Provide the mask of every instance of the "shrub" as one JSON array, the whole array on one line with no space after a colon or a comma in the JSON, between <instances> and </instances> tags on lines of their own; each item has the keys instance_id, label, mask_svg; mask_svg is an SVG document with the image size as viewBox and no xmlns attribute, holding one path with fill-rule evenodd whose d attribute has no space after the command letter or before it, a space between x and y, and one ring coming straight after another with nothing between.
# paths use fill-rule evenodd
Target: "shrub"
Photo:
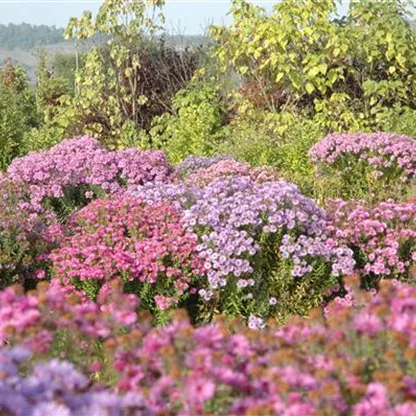
<instances>
[{"instance_id":1,"label":"shrub","mask_svg":"<svg viewBox=\"0 0 416 416\"><path fill-rule=\"evenodd\" d=\"M173 111L172 99L178 91L186 87L204 54L200 47L180 49L170 45L163 38L163 16L161 10L164 1L158 0L150 4L143 0L138 0L129 4L107 1L101 5L94 18L91 12L86 12L79 18L71 18L65 33L65 38L71 38L78 42L100 38L105 40L105 44L94 45L85 56L85 63L76 75L76 89L77 93L72 101L72 107L76 113L75 123L82 132L98 136L106 144L114 148L120 148L128 143L137 145L137 136L150 129L153 118Z\"/></svg>"},{"instance_id":2,"label":"shrub","mask_svg":"<svg viewBox=\"0 0 416 416\"><path fill-rule=\"evenodd\" d=\"M26 184L10 181L4 174L0 179L0 288L19 282L28 285L39 267L44 266L44 261L40 257L54 246L54 236L49 232L48 225L54 222L54 217L47 213L40 212L27 202L29 193Z\"/></svg>"},{"instance_id":3,"label":"shrub","mask_svg":"<svg viewBox=\"0 0 416 416\"><path fill-rule=\"evenodd\" d=\"M203 156L212 155L216 150L217 144L219 140L218 134L223 123L224 113L223 105L219 97L219 93L215 88L208 84L201 86L196 84L178 92L173 99L174 114L167 113L154 119L150 133L151 146L154 148L162 148L166 153L170 161L174 163L178 163L189 155L194 155Z\"/></svg>"},{"instance_id":4,"label":"shrub","mask_svg":"<svg viewBox=\"0 0 416 416\"><path fill-rule=\"evenodd\" d=\"M106 149L96 140L87 136L79 138L66 140L48 150L37 152L33 152L22 158L14 160L6 172L11 180L25 184L29 189L31 203L37 208L41 206L49 208L61 215L66 215L75 208L86 205L92 197L117 192L130 186L136 186L151 181L164 181L168 180L171 170L162 151L141 151L132 148L113 152Z\"/></svg>"},{"instance_id":5,"label":"shrub","mask_svg":"<svg viewBox=\"0 0 416 416\"><path fill-rule=\"evenodd\" d=\"M416 141L410 137L397 135L392 133L375 133L371 134L337 134L327 136L310 149L310 157L318 166L317 176L322 178L337 177L340 185L331 192L343 197L367 197L379 200L388 196L401 197L409 191L409 185L414 182L416 171Z\"/></svg>"},{"instance_id":6,"label":"shrub","mask_svg":"<svg viewBox=\"0 0 416 416\"><path fill-rule=\"evenodd\" d=\"M373 207L363 204L336 200L328 202L327 209L332 218L332 230L336 239L348 245L354 251L357 269L362 276L362 283L366 288L375 287L382 278L397 278L412 281L415 277L413 269L416 262L416 205L412 202L400 204L395 203L391 201L379 203Z\"/></svg>"},{"instance_id":7,"label":"shrub","mask_svg":"<svg viewBox=\"0 0 416 416\"><path fill-rule=\"evenodd\" d=\"M38 125L38 117L36 105L35 95L28 87L26 76L22 68L13 66L10 59L5 68L0 70L0 169L5 170L13 158L20 156L24 153L25 146L24 137L27 130Z\"/></svg>"},{"instance_id":8,"label":"shrub","mask_svg":"<svg viewBox=\"0 0 416 416\"><path fill-rule=\"evenodd\" d=\"M243 0L234 0L231 9L233 20L230 26L211 27L210 32L215 41L215 55L222 70L240 78L241 94L257 108L279 113L289 111L295 115L302 114L315 121L319 126L332 132L348 131L366 128L373 130L380 127L378 116L399 103L402 109L413 109L416 90L413 81L416 71L415 33L410 23L411 8L407 1L371 2L366 0L350 2L346 15L342 19L336 18L338 2L331 0L317 2L313 0L298 2L291 0L279 1L270 11Z\"/></svg>"},{"instance_id":9,"label":"shrub","mask_svg":"<svg viewBox=\"0 0 416 416\"><path fill-rule=\"evenodd\" d=\"M59 235L58 221L63 220L75 209L86 205L94 198L109 193L114 193L151 181L168 181L173 170L168 164L162 151L139 151L135 149L126 149L115 152L108 151L92 138L84 137L78 139L66 140L47 151L30 153L26 157L15 159L0 179L0 257L2 265L0 271L0 287L8 285L14 281L20 281L29 286L39 267L47 272L45 257L56 244Z\"/></svg>"},{"instance_id":10,"label":"shrub","mask_svg":"<svg viewBox=\"0 0 416 416\"><path fill-rule=\"evenodd\" d=\"M197 238L195 234L186 230L182 222L181 216L173 206L167 203L162 203L151 206L144 205L139 198L122 196L113 198L95 201L74 214L64 232L65 236L59 247L50 256L56 275L62 278L64 282L70 282L95 299L101 287L117 277L122 277L126 291L139 294L143 306L158 312L171 308L184 301L195 286L198 278L204 274L202 263L196 254Z\"/></svg>"},{"instance_id":11,"label":"shrub","mask_svg":"<svg viewBox=\"0 0 416 416\"><path fill-rule=\"evenodd\" d=\"M350 250L328 237L326 230L326 214L310 199L302 195L296 186L283 181L267 182L260 184L247 177L237 176L214 181L204 188L182 185L150 185L139 188L138 195L150 204L165 200L176 201L176 206L183 208L187 226L199 235L198 252L208 270L208 285L199 291L206 304L205 312L210 316L216 309L230 315L247 317L251 314L282 317L295 313L302 314L322 300L324 291L336 284L340 275L351 273L354 264Z\"/></svg>"},{"instance_id":12,"label":"shrub","mask_svg":"<svg viewBox=\"0 0 416 416\"><path fill-rule=\"evenodd\" d=\"M308 157L308 150L324 135L324 130L311 120L288 113L274 113L249 109L233 117L228 125L221 131L222 139L219 145L219 152L229 154L237 159L256 166L270 165L289 181L295 183L301 187L302 191L313 197L316 192L316 185L313 176L313 167ZM238 105L242 107L246 104L242 102Z\"/></svg>"}]
</instances>

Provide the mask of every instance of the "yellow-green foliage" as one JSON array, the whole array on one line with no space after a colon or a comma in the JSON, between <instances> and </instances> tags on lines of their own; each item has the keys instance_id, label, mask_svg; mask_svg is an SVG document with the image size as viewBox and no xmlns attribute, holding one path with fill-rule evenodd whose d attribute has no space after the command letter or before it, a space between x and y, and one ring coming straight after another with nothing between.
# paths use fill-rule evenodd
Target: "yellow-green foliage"
<instances>
[{"instance_id":1,"label":"yellow-green foliage","mask_svg":"<svg viewBox=\"0 0 416 416\"><path fill-rule=\"evenodd\" d=\"M377 115L398 102L401 107L412 107L416 96L416 34L407 21L407 2L401 0L376 2L365 0L350 3L348 15L342 19L334 19L338 2L334 0L285 0L276 3L271 14L267 15L264 9L252 5L242 0L234 0L232 10L234 20L231 27L213 27L211 33L217 44L215 55L222 65L222 70L235 72L241 76L242 80L255 85L256 94L260 94L265 105L272 111L291 109L295 112L301 112L314 119L319 125L332 131L353 130L378 128Z\"/></svg>"},{"instance_id":2,"label":"yellow-green foliage","mask_svg":"<svg viewBox=\"0 0 416 416\"><path fill-rule=\"evenodd\" d=\"M166 152L170 160L176 163L180 161L190 154L199 155L210 155L216 152L219 141L220 129L223 123L224 115L224 109L220 99L217 89L208 84L202 85L198 84L191 86L186 90L180 91L173 99L174 114L167 113L154 119L153 127L150 132L150 141L152 147L161 148Z\"/></svg>"}]
</instances>

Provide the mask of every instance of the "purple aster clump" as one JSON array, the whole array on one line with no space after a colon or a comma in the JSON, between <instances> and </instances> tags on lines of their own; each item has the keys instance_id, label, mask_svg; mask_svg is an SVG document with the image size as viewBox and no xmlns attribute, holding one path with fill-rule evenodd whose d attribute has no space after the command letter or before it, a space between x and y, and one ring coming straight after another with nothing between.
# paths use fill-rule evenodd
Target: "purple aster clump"
<instances>
[{"instance_id":1,"label":"purple aster clump","mask_svg":"<svg viewBox=\"0 0 416 416\"><path fill-rule=\"evenodd\" d=\"M184 218L188 227L198 234L200 242L197 248L207 270L207 285L198 292L205 301L222 305L220 309L228 311L231 304L235 314L244 312L247 316L252 313L265 317L278 311L292 312L300 309L294 298L302 299L301 304L311 306L322 300L322 293L337 282L338 277L352 273L354 266L352 251L327 234L327 215L312 200L302 195L297 186L281 180L272 182L258 183L246 176L215 180L203 189L190 185L149 185L138 190L139 195L150 204L165 198L170 201L175 200L178 206L182 206Z\"/></svg>"},{"instance_id":2,"label":"purple aster clump","mask_svg":"<svg viewBox=\"0 0 416 416\"><path fill-rule=\"evenodd\" d=\"M0 413L21 416L34 416L57 415L68 416L77 415L82 416L104 414L120 415L129 414L149 415L153 414L146 406L143 396L138 393L131 393L125 396L120 396L109 390L104 390L92 384L89 379L77 371L72 363L53 359L46 363L36 364L31 372L26 377L20 376L20 368L31 356L30 351L18 347L0 349Z\"/></svg>"},{"instance_id":3,"label":"purple aster clump","mask_svg":"<svg viewBox=\"0 0 416 416\"><path fill-rule=\"evenodd\" d=\"M400 188L414 180L416 173L416 142L412 137L390 133L379 132L370 134L357 133L353 134L332 134L327 136L310 149L310 157L313 162L318 163L324 168L319 173L332 175L335 171L339 173L347 186L354 188L356 182L374 193L377 189L387 191L391 183L396 196L398 191L398 184Z\"/></svg>"},{"instance_id":4,"label":"purple aster clump","mask_svg":"<svg viewBox=\"0 0 416 416\"><path fill-rule=\"evenodd\" d=\"M211 157L206 157L200 156L190 155L179 164L177 165L176 169L180 176L186 175L196 171L202 168L207 168L221 161L228 160L236 160L232 156L228 155L218 155Z\"/></svg>"}]
</instances>

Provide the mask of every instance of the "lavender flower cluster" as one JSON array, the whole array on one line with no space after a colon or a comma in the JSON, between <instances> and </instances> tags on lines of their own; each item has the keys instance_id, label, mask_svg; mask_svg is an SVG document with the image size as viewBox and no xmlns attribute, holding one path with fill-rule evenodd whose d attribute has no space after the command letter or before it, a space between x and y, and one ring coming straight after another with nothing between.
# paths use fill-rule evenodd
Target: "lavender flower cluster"
<instances>
[{"instance_id":1,"label":"lavender flower cluster","mask_svg":"<svg viewBox=\"0 0 416 416\"><path fill-rule=\"evenodd\" d=\"M138 194L148 203L153 204L164 200L176 201L177 206L182 208L185 221L188 227L199 235L200 242L197 248L207 270L209 287L199 290L200 295L208 302L216 292L231 282L241 289L246 289L250 297L266 283L264 269L268 267L269 260L261 258L262 252L271 252L279 266L289 268L292 280L299 280L313 272L318 263L327 265L330 274L326 278L329 286L332 277L353 273L354 263L352 250L340 244L326 233L327 221L326 214L310 199L301 194L297 186L281 180L259 184L246 176L218 179L201 189L196 186L180 184L176 185L149 184L138 189ZM270 286L268 304L274 306L281 293L274 293Z\"/></svg>"},{"instance_id":2,"label":"lavender flower cluster","mask_svg":"<svg viewBox=\"0 0 416 416\"><path fill-rule=\"evenodd\" d=\"M0 414L12 414L16 416L68 416L115 415L113 416L132 414L148 415L153 414L145 406L143 396L139 393L129 393L121 397L113 392L92 387L89 379L77 371L72 363L55 359L36 365L27 377L22 377L19 370L21 365L30 358L31 353L27 350L19 347L0 349Z\"/></svg>"}]
</instances>

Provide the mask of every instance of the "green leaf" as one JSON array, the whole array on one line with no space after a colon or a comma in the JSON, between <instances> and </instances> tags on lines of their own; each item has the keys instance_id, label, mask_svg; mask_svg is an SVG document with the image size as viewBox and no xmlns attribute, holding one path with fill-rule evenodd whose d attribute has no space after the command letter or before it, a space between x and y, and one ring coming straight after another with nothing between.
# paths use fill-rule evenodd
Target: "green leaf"
<instances>
[{"instance_id":1,"label":"green leaf","mask_svg":"<svg viewBox=\"0 0 416 416\"><path fill-rule=\"evenodd\" d=\"M388 70L389 73L392 74L396 71L396 68L394 66L390 66Z\"/></svg>"},{"instance_id":2,"label":"green leaf","mask_svg":"<svg viewBox=\"0 0 416 416\"><path fill-rule=\"evenodd\" d=\"M319 74L320 70L320 66L317 66L312 68L308 71L308 75L312 77L314 77Z\"/></svg>"},{"instance_id":3,"label":"green leaf","mask_svg":"<svg viewBox=\"0 0 416 416\"><path fill-rule=\"evenodd\" d=\"M313 91L314 93L315 87L312 83L308 82L305 87L307 92L308 92L310 95Z\"/></svg>"},{"instance_id":4,"label":"green leaf","mask_svg":"<svg viewBox=\"0 0 416 416\"><path fill-rule=\"evenodd\" d=\"M328 70L327 64L323 63L318 66L320 72L324 75L327 73L327 68Z\"/></svg>"},{"instance_id":5,"label":"green leaf","mask_svg":"<svg viewBox=\"0 0 416 416\"><path fill-rule=\"evenodd\" d=\"M276 81L277 83L283 78L284 74L285 73L279 72L276 77Z\"/></svg>"}]
</instances>

